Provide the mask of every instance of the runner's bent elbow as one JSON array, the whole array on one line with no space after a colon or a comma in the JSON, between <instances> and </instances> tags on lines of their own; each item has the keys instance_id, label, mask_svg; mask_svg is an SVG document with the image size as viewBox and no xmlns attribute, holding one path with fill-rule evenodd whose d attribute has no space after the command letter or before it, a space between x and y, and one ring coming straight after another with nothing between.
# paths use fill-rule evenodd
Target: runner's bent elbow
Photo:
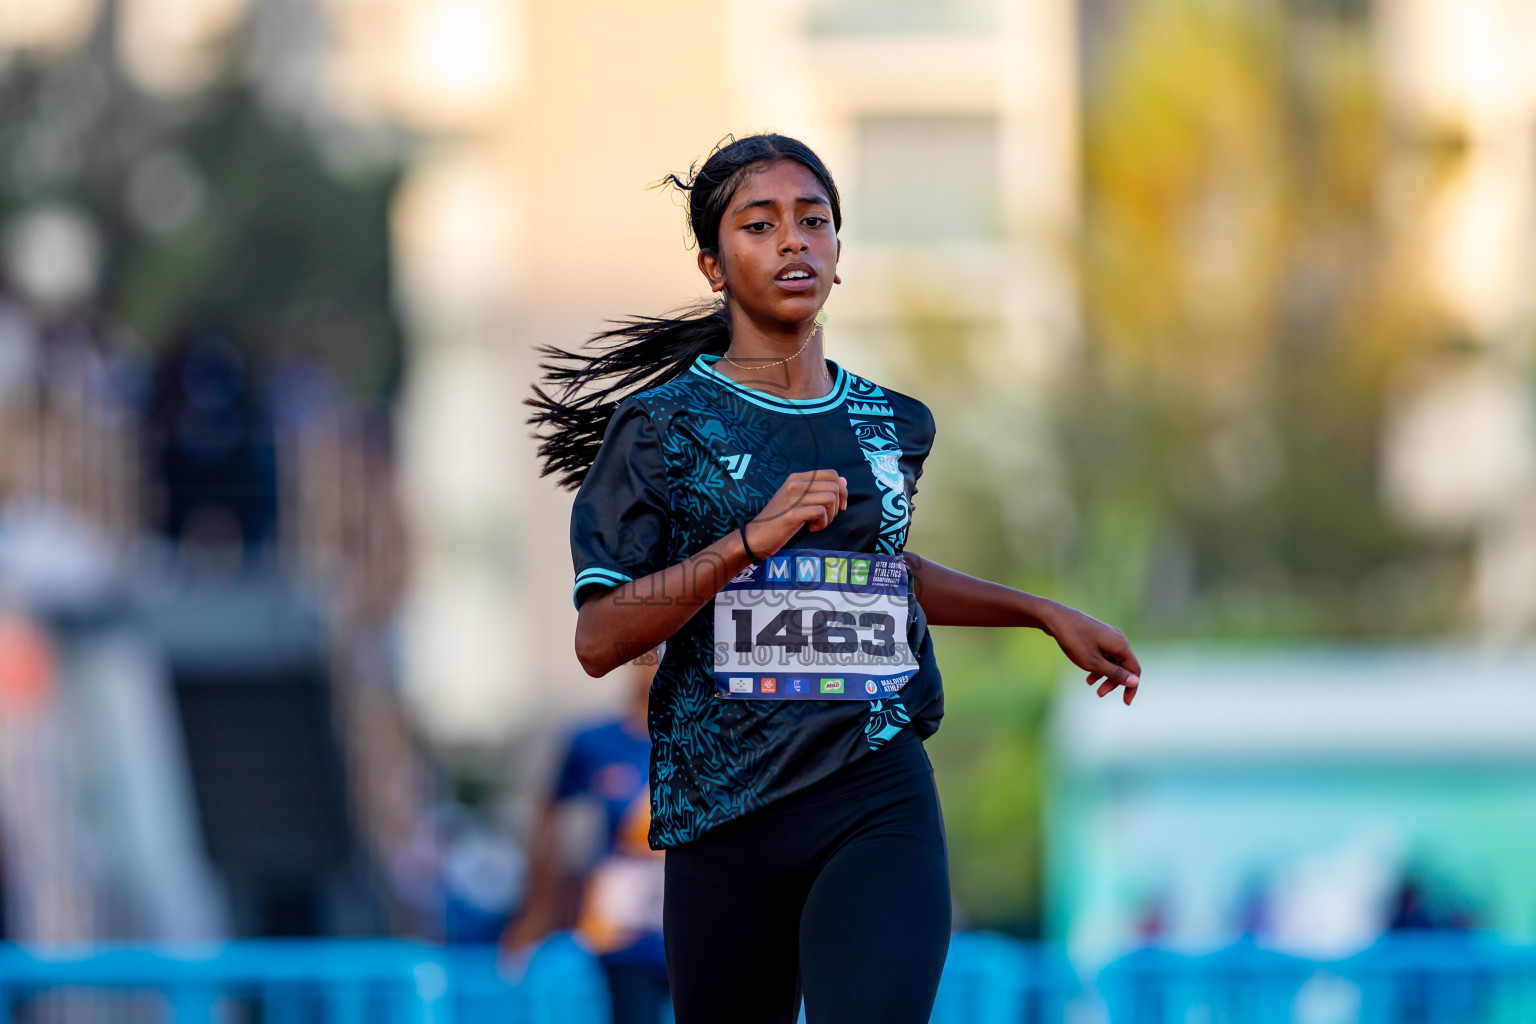
<instances>
[{"instance_id":1,"label":"runner's bent elbow","mask_svg":"<svg viewBox=\"0 0 1536 1024\"><path fill-rule=\"evenodd\" d=\"M606 645L584 613L578 613L578 621L575 636L575 653L578 661L585 672L593 678L599 678L605 675L616 666L609 658L604 657Z\"/></svg>"}]
</instances>

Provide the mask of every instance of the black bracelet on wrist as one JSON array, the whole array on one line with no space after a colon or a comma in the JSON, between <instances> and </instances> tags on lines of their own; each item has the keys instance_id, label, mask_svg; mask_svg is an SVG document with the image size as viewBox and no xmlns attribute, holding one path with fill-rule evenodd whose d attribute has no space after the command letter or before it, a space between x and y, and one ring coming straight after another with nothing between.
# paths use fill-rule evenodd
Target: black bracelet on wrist
<instances>
[{"instance_id":1,"label":"black bracelet on wrist","mask_svg":"<svg viewBox=\"0 0 1536 1024\"><path fill-rule=\"evenodd\" d=\"M750 561L756 563L762 561L753 552L749 545L745 531L745 523L738 527L739 534L743 544L744 549Z\"/></svg>"}]
</instances>

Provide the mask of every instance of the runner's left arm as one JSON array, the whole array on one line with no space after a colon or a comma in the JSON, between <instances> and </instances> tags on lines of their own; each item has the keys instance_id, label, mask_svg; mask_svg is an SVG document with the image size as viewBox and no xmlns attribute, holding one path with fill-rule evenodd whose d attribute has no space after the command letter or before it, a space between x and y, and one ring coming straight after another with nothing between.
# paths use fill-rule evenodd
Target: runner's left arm
<instances>
[{"instance_id":1,"label":"runner's left arm","mask_svg":"<svg viewBox=\"0 0 1536 1024\"><path fill-rule=\"evenodd\" d=\"M1029 627L1040 629L1053 637L1069 660L1087 672L1088 685L1098 684L1099 697L1123 686L1125 704L1130 705L1139 686L1141 667L1122 631L1059 602L961 573L909 551L903 555L913 575L914 593L930 625Z\"/></svg>"}]
</instances>

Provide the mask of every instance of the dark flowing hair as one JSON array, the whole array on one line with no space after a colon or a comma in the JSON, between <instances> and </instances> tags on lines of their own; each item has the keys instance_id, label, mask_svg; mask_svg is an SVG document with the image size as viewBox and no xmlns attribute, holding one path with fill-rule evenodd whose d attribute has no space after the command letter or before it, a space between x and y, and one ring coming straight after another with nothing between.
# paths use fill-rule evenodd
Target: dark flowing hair
<instances>
[{"instance_id":1,"label":"dark flowing hair","mask_svg":"<svg viewBox=\"0 0 1536 1024\"><path fill-rule=\"evenodd\" d=\"M612 322L616 326L595 335L581 351L541 345L543 379L524 402L535 410L527 422L534 425L542 476L558 474L560 486L575 489L585 479L614 410L628 396L677 378L702 354L723 354L730 345L730 319L724 300L713 300L658 316L640 316ZM744 179L760 166L788 159L805 167L827 192L835 230L841 227L840 198L830 172L812 150L799 140L776 134L757 134L738 139L729 136L717 145L702 164L692 166L685 181L671 173L658 184L673 186L687 195L691 234L702 252L718 249L721 219Z\"/></svg>"}]
</instances>

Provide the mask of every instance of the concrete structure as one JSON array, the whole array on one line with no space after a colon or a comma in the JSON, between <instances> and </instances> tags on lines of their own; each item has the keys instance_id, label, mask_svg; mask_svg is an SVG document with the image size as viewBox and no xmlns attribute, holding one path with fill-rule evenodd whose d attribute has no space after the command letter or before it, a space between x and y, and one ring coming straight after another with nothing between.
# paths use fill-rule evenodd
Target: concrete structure
<instances>
[{"instance_id":1,"label":"concrete structure","mask_svg":"<svg viewBox=\"0 0 1536 1024\"><path fill-rule=\"evenodd\" d=\"M1394 174L1401 180L1438 180L1430 208L1390 211L1421 233L1422 278L1463 330L1471 351L1446 358L1403 386L1386 423L1383 476L1386 492L1403 519L1423 529L1476 538L1469 618L1484 635L1507 638L1536 630L1536 402L1531 373L1532 338L1536 328L1536 53L1536 6L1524 0L1393 0L1376 4L1383 68L1401 141Z\"/></svg>"}]
</instances>

